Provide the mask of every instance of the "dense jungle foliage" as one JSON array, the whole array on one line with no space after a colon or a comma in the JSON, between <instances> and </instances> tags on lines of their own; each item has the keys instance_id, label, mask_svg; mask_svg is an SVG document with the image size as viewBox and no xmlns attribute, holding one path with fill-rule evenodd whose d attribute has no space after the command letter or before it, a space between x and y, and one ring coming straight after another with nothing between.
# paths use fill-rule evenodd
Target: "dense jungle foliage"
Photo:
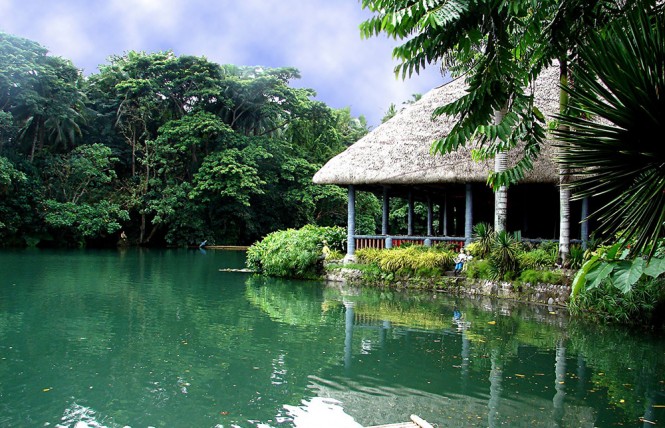
<instances>
[{"instance_id":1,"label":"dense jungle foliage","mask_svg":"<svg viewBox=\"0 0 665 428\"><path fill-rule=\"evenodd\" d=\"M270 232L311 223L329 226L346 223L346 192L335 186L314 186L310 179L323 163L368 132L364 118L351 117L349 109L334 109L314 99L314 90L293 87L291 83L300 73L292 68L243 67L213 63L202 57L177 56L170 52L149 53L133 52L111 57L96 73L86 77L68 60L47 55L47 49L32 41L0 32L0 246L53 245L114 245L121 240L130 245L192 245L205 239L210 243L251 243ZM359 203L367 206L366 212L379 214L379 203L373 195L360 195ZM362 224L374 231L374 217L371 213Z\"/></svg>"}]
</instances>

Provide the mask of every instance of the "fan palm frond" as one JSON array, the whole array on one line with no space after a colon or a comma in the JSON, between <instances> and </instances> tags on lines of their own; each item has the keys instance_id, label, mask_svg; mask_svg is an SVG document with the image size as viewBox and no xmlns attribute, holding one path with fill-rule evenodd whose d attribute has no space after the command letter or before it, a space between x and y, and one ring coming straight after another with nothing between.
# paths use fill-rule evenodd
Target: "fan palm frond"
<instances>
[{"instance_id":1,"label":"fan palm frond","mask_svg":"<svg viewBox=\"0 0 665 428\"><path fill-rule=\"evenodd\" d=\"M632 254L653 253L653 241L663 236L665 217L665 147L662 143L662 133L665 126L665 22L662 11L650 15L643 10L633 10L623 19L615 22L605 30L591 37L586 45L580 49L580 64L574 72L574 86L566 89L572 98L568 112L558 117L559 121L569 128L555 131L561 143L560 164L581 178L572 183L577 198L607 194L609 202L592 214L600 220L601 232L608 237L622 231L621 240L632 243Z\"/></svg>"}]
</instances>

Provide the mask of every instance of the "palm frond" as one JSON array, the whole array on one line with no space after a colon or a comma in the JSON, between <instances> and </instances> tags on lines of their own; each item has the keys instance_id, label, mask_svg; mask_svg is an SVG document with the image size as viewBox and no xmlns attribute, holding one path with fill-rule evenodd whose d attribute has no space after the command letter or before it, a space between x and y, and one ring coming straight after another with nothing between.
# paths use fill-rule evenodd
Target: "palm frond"
<instances>
[{"instance_id":1,"label":"palm frond","mask_svg":"<svg viewBox=\"0 0 665 428\"><path fill-rule=\"evenodd\" d=\"M663 236L665 219L665 148L659 141L665 122L665 23L662 12L649 15L645 10L636 9L589 39L579 52L580 62L574 73L574 84L572 88L563 88L570 94L571 104L568 112L557 119L568 128L555 131L561 143L560 164L582 178L572 183L577 198L606 194L610 196L608 203L592 214L600 220L602 233L607 236L622 232L622 238L627 242L634 241L632 246L633 254L638 254L650 248L651 243Z\"/></svg>"}]
</instances>

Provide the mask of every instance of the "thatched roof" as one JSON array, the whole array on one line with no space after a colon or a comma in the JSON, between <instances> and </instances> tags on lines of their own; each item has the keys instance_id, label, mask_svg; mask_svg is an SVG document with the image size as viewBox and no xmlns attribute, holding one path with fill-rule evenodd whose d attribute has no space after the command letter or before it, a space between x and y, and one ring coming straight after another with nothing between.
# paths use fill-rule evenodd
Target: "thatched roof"
<instances>
[{"instance_id":1,"label":"thatched roof","mask_svg":"<svg viewBox=\"0 0 665 428\"><path fill-rule=\"evenodd\" d=\"M319 184L355 185L369 187L384 185L416 185L427 186L460 183L486 182L489 171L493 171L493 162L476 163L472 160L470 149L466 148L447 155L430 155L432 141L445 137L454 124L456 119L444 115L433 120L432 113L435 108L452 102L464 94L466 87L464 79L460 78L430 91L418 101L404 109L328 162L314 175L313 182ZM536 105L549 118L559 110L558 68L553 67L544 71L536 82ZM547 143L533 169L522 182L529 183L558 183L558 169L552 161L553 148ZM518 150L513 150L508 157L514 162L521 156Z\"/></svg>"}]
</instances>

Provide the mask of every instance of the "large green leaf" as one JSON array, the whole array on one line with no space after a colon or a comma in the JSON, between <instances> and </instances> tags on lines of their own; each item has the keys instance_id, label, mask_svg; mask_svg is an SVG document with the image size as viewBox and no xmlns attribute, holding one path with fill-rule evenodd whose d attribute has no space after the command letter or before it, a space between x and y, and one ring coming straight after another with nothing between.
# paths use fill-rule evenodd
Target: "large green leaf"
<instances>
[{"instance_id":1,"label":"large green leaf","mask_svg":"<svg viewBox=\"0 0 665 428\"><path fill-rule=\"evenodd\" d=\"M601 285L603 281L607 279L614 269L616 265L606 262L602 262L604 263L597 264L592 271L587 274L587 282L591 281L590 282L585 289L589 290L593 289Z\"/></svg>"},{"instance_id":2,"label":"large green leaf","mask_svg":"<svg viewBox=\"0 0 665 428\"><path fill-rule=\"evenodd\" d=\"M652 258L644 270L644 274L652 277L656 278L664 273L665 273L665 258Z\"/></svg>"},{"instance_id":3,"label":"large green leaf","mask_svg":"<svg viewBox=\"0 0 665 428\"><path fill-rule=\"evenodd\" d=\"M617 263L612 276L614 280L614 286L616 287L624 293L627 293L631 290L633 285L639 280L643 273L646 262L641 258L637 258L631 262L629 261L621 261Z\"/></svg>"},{"instance_id":4,"label":"large green leaf","mask_svg":"<svg viewBox=\"0 0 665 428\"><path fill-rule=\"evenodd\" d=\"M578 295L581 290L585 287L586 283L586 276L594 267L598 263L599 257L598 255L593 255L589 260L584 263L580 269L576 274L573 280L571 288L571 295L573 298Z\"/></svg>"}]
</instances>

